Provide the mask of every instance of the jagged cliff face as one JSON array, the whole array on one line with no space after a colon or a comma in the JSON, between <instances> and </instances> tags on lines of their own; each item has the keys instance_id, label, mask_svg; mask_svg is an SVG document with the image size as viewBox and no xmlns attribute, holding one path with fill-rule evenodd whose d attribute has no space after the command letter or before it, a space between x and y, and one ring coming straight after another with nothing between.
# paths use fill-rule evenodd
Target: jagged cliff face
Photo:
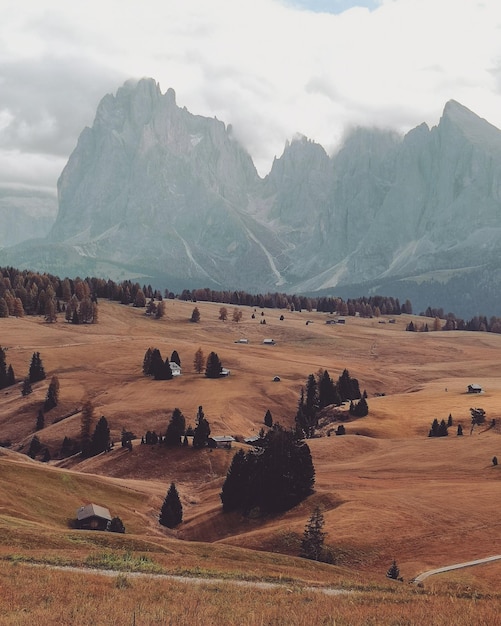
<instances>
[{"instance_id":1,"label":"jagged cliff face","mask_svg":"<svg viewBox=\"0 0 501 626\"><path fill-rule=\"evenodd\" d=\"M101 101L93 127L85 129L58 182L59 214L44 246L24 246L15 253L26 263L38 255L40 268L66 275L72 266L114 277L139 275L160 277L167 287L172 279L190 285L259 291L270 290L307 291L370 283L374 289L390 280L406 278L421 284L435 275L460 275L497 263L501 249L501 132L454 101L448 102L438 126L431 129L423 124L402 137L390 131L358 129L351 133L337 154L330 158L322 147L301 136L286 145L283 155L275 160L268 176L260 179L250 158L221 121L196 116L177 106L172 89L163 94L154 80L130 82Z\"/></svg>"}]
</instances>

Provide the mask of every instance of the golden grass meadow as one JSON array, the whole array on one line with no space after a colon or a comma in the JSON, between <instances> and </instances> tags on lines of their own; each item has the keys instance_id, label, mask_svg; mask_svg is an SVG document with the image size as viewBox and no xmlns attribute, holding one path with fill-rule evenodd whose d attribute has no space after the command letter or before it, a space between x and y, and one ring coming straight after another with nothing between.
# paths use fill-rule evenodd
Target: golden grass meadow
<instances>
[{"instance_id":1,"label":"golden grass meadow","mask_svg":"<svg viewBox=\"0 0 501 626\"><path fill-rule=\"evenodd\" d=\"M429 576L419 587L409 581L426 570L501 554L500 490L501 466L492 465L492 457L501 455L501 335L478 332L404 332L409 320L434 321L407 315L398 316L394 325L386 319L347 317L345 325L326 325L327 313L256 309L243 306L241 322L224 321L218 320L220 304L198 302L200 323L189 323L195 303L168 300L164 319L149 319L142 310L104 301L99 302L99 323L92 325L67 325L62 316L52 325L37 317L0 319L0 342L20 382L27 374L32 353L39 350L48 379L33 385L33 393L23 398L19 385L2 390L0 398L0 441L12 441L10 448L0 448L0 624L206 624L409 624L460 625L500 623L501 596L498 587L501 561ZM315 493L288 512L257 519L222 513L219 493L238 442L231 451L139 445L146 430L164 433L174 408L179 406L191 426L201 404L213 435L251 436L259 433L268 408L275 422L292 427L301 386L322 367L336 380L345 367L368 393L369 416L345 422L346 434L308 440L316 472ZM108 453L84 460L55 458L65 436L79 436L80 413L61 419L81 407L84 400L91 399L97 417L105 415L117 445ZM299 558L300 542L305 525L317 505L325 518L326 543L336 559L332 565ZM76 530L72 524L78 507L90 501L105 506L125 523L126 534ZM45 415L45 428L35 434L53 452L51 462L34 461L25 455L35 431L36 417L53 374L60 382L60 404ZM164 357L178 350L183 374L169 381L155 381L141 374L146 348L158 347ZM183 506L183 523L173 531L158 525L158 513L170 483L175 481ZM206 356L214 350L231 375L214 381L194 372L193 359L199 346ZM433 418L446 420L451 413L453 421L448 438L427 437ZM470 407L483 407L488 421L470 433ZM119 446L122 428L138 436L131 452ZM385 572L395 558L404 582L388 580ZM484 392L476 397L465 393L468 383L482 384ZM274 338L276 346L263 345L264 338ZM463 425L464 436L456 437L457 425ZM234 343L245 336L249 344Z\"/></svg>"}]
</instances>

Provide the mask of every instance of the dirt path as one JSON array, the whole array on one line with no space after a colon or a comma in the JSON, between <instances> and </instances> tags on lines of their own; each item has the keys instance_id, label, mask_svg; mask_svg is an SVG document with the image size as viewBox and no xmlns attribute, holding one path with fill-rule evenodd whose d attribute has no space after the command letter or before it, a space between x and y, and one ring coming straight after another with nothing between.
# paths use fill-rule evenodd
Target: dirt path
<instances>
[{"instance_id":1,"label":"dirt path","mask_svg":"<svg viewBox=\"0 0 501 626\"><path fill-rule=\"evenodd\" d=\"M284 589L291 593L315 592L331 596L353 593L353 591L344 589L325 587L303 586L299 584L288 585L279 583L213 578L194 577L173 575L169 574L158 574L133 571L122 571L106 569L98 569L68 566L57 566L31 563L26 565L34 567L48 568L54 570L84 574L91 574L112 577L121 576L135 578L154 578L186 584L203 584L222 585L226 584L258 589Z\"/></svg>"},{"instance_id":2,"label":"dirt path","mask_svg":"<svg viewBox=\"0 0 501 626\"><path fill-rule=\"evenodd\" d=\"M450 571L482 564L487 563L498 560L501 560L501 555L498 555L485 558L457 564L450 565L435 569L427 571L415 577L411 582L418 584L424 581L428 577L433 575Z\"/></svg>"}]
</instances>

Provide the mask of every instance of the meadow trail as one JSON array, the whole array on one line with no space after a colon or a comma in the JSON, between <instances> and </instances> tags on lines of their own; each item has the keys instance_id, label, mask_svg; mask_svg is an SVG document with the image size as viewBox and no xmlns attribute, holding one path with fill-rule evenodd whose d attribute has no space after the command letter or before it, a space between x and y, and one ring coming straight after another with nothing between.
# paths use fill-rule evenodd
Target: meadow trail
<instances>
[{"instance_id":1,"label":"meadow trail","mask_svg":"<svg viewBox=\"0 0 501 626\"><path fill-rule=\"evenodd\" d=\"M354 590L317 586L305 586L298 584L273 583L271 582L202 577L194 577L169 574L150 573L137 571L124 571L109 569L77 567L73 566L63 566L31 563L25 565L32 567L49 569L66 572L100 575L110 577L153 578L186 584L207 585L223 585L227 584L235 586L258 589L285 589L291 593L300 593L307 592L320 593L331 596L353 593Z\"/></svg>"},{"instance_id":2,"label":"meadow trail","mask_svg":"<svg viewBox=\"0 0 501 626\"><path fill-rule=\"evenodd\" d=\"M501 560L501 555L497 555L493 556L466 562L464 562L430 570L422 573L415 577L411 582L417 584L421 583L430 576L454 570L483 564L499 560Z\"/></svg>"}]
</instances>

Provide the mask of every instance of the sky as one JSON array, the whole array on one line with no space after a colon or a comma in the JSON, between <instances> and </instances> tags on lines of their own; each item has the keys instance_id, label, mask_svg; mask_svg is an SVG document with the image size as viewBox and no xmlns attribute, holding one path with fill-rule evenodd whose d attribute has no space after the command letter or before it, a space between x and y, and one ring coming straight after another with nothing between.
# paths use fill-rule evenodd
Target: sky
<instances>
[{"instance_id":1,"label":"sky","mask_svg":"<svg viewBox=\"0 0 501 626\"><path fill-rule=\"evenodd\" d=\"M153 77L164 91L174 88L178 105L194 114L215 117L233 126L233 132L251 155L261 176L269 173L274 157L282 154L285 143L299 133L319 143L332 155L349 129L358 126L392 128L404 133L425 121L431 127L438 123L446 102L453 98L501 129L501 2L497 0L207 0L89 0L83 2L63 0L0 0L0 187L55 191L57 180L84 127L92 125L98 103L105 94L114 93L129 78Z\"/></svg>"}]
</instances>

